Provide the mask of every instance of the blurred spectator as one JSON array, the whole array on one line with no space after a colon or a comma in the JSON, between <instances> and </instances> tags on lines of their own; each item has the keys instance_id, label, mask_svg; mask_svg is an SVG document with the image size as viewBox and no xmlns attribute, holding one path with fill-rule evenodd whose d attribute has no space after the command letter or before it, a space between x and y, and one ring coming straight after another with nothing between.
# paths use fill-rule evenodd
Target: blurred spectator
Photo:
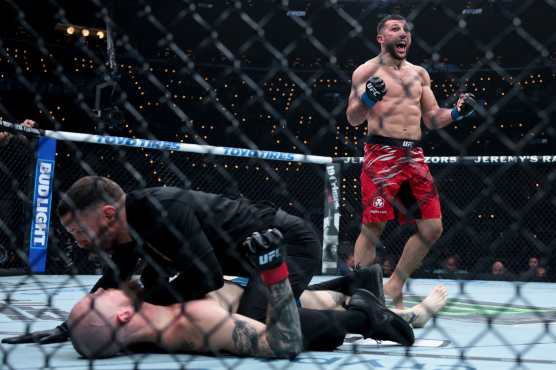
<instances>
[{"instance_id":1,"label":"blurred spectator","mask_svg":"<svg viewBox=\"0 0 556 370\"><path fill-rule=\"evenodd\" d=\"M354 258L353 254L354 248L354 244L350 242L341 242L338 248L338 254L337 273L340 275L345 275L352 271L354 267Z\"/></svg>"},{"instance_id":2,"label":"blurred spectator","mask_svg":"<svg viewBox=\"0 0 556 370\"><path fill-rule=\"evenodd\" d=\"M539 265L534 270L530 271L528 270L526 275L520 275L521 280L527 281L538 282L542 282L549 281L547 270L545 266Z\"/></svg>"},{"instance_id":3,"label":"blurred spectator","mask_svg":"<svg viewBox=\"0 0 556 370\"><path fill-rule=\"evenodd\" d=\"M483 271L478 273L475 278L479 280L490 280L507 281L511 281L515 280L515 276L509 271L507 269L504 262L500 259L495 259L490 265L487 271Z\"/></svg>"},{"instance_id":4,"label":"blurred spectator","mask_svg":"<svg viewBox=\"0 0 556 370\"><path fill-rule=\"evenodd\" d=\"M546 271L546 267L542 266L540 266L536 268L535 272L535 276L533 276L533 281L548 281L548 276Z\"/></svg>"},{"instance_id":5,"label":"blurred spectator","mask_svg":"<svg viewBox=\"0 0 556 370\"><path fill-rule=\"evenodd\" d=\"M543 266L538 266L535 271L535 274L533 280L542 282L543 281L548 281L547 271L545 267Z\"/></svg>"},{"instance_id":6,"label":"blurred spectator","mask_svg":"<svg viewBox=\"0 0 556 370\"><path fill-rule=\"evenodd\" d=\"M506 271L506 269L502 261L498 260L494 262L491 268L491 273L494 275L500 275L505 273Z\"/></svg>"},{"instance_id":7,"label":"blurred spectator","mask_svg":"<svg viewBox=\"0 0 556 370\"><path fill-rule=\"evenodd\" d=\"M442 264L442 267L433 271L435 274L440 275L445 278L452 278L456 279L468 273L468 271L461 269L461 261L458 255L451 255L446 258Z\"/></svg>"},{"instance_id":8,"label":"blurred spectator","mask_svg":"<svg viewBox=\"0 0 556 370\"><path fill-rule=\"evenodd\" d=\"M32 189L32 172L33 152L31 142L24 136L0 131L0 186L1 190L0 195L0 268L23 268L27 259L27 249L24 245L28 222L24 222L26 208L30 209ZM29 127L38 127L33 120L25 120L22 124Z\"/></svg>"},{"instance_id":9,"label":"blurred spectator","mask_svg":"<svg viewBox=\"0 0 556 370\"><path fill-rule=\"evenodd\" d=\"M535 256L533 256L529 258L528 263L528 269L520 274L520 279L525 280L529 280L533 278L536 274L537 269L540 265L540 261L539 257Z\"/></svg>"},{"instance_id":10,"label":"blurred spectator","mask_svg":"<svg viewBox=\"0 0 556 370\"><path fill-rule=\"evenodd\" d=\"M514 276L507 269L503 261L501 260L497 260L492 264L491 269L491 280L514 280Z\"/></svg>"},{"instance_id":11,"label":"blurred spectator","mask_svg":"<svg viewBox=\"0 0 556 370\"><path fill-rule=\"evenodd\" d=\"M388 277L392 274L394 270L395 262L393 256L389 255L385 255L383 260L382 263L382 267L384 276Z\"/></svg>"}]
</instances>

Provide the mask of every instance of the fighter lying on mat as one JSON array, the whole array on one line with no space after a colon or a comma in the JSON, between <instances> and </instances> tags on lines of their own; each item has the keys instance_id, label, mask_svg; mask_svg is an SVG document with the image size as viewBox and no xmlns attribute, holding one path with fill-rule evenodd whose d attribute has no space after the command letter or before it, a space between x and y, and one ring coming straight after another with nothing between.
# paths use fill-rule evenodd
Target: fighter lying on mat
<instances>
[{"instance_id":1,"label":"fighter lying on mat","mask_svg":"<svg viewBox=\"0 0 556 370\"><path fill-rule=\"evenodd\" d=\"M83 356L89 358L100 358L109 357L135 344L152 344L161 349L171 352L209 352L216 353L223 351L240 355L276 358L287 358L296 356L302 349L302 342L298 311L287 276L282 274L282 280L268 285L270 292L266 325L260 322L241 315L230 313L222 308L212 299L208 298L165 306L155 305L135 300L121 290L112 289L108 290L99 289L95 292L84 297L72 309L68 323L74 348Z\"/></svg>"},{"instance_id":2,"label":"fighter lying on mat","mask_svg":"<svg viewBox=\"0 0 556 370\"><path fill-rule=\"evenodd\" d=\"M332 322L340 313L332 311L299 309L299 315L287 276L287 270L280 247L281 236L277 229L263 234L255 233L247 240L253 262L261 272L261 276L270 291L266 321L266 325L229 310L225 302L232 301L239 302L241 291L228 284L218 292L211 292L212 297L166 306L159 306L134 300L121 290L99 290L83 298L73 308L68 322L74 347L83 356L93 358L110 356L135 344L153 344L166 351L211 352L225 351L241 355L272 357L292 357L303 349L318 349L326 338L337 338L339 332L345 335L347 327L342 328L342 322ZM410 326L400 317L388 310L374 294L359 288L354 294L341 321L351 322L357 326L352 332L381 339L393 340L409 346L415 340ZM270 253L277 257L270 263L261 263L258 257ZM314 328L322 327L320 340L315 340ZM303 330L304 334L303 343L300 336ZM334 347L340 344L333 339ZM374 280L378 285L383 283L378 280Z\"/></svg>"},{"instance_id":3,"label":"fighter lying on mat","mask_svg":"<svg viewBox=\"0 0 556 370\"><path fill-rule=\"evenodd\" d=\"M266 325L257 321L236 313L230 313L212 298L208 298L166 306L153 305L145 302L138 303L122 290L113 289L107 290L100 289L86 296L75 305L71 312L69 322L72 344L81 355L88 358L103 358L112 356L121 351L137 345L151 344L160 349L171 352L219 353L223 351L234 354L258 357L283 358L293 357L304 349L301 336L297 337L300 326L296 308L292 311L288 305L295 304L292 295L284 296L283 292L291 289L287 280L270 286L271 297ZM397 317L398 323L404 321ZM322 324L331 325L330 321ZM407 326L408 333L412 330ZM381 310L377 304L376 310Z\"/></svg>"},{"instance_id":4,"label":"fighter lying on mat","mask_svg":"<svg viewBox=\"0 0 556 370\"><path fill-rule=\"evenodd\" d=\"M279 352L271 349L269 343L281 344L282 330L292 328L286 319L288 315L277 315L276 324L267 326L237 313L238 304L243 290L242 286L227 280L222 288L209 294L206 299L168 306L160 306L133 301L135 294L128 295L122 290L100 290L83 298L72 310L69 322L72 329L72 342L78 352L87 357L107 357L125 348L133 348L134 344L154 344L158 348L168 351L205 352L225 351L237 354L255 356L276 357ZM425 300L412 308L398 312L405 319L413 319L423 325L446 301L445 288L437 285ZM306 307L321 308L329 302L331 297L338 297L330 291L320 291L313 290L302 293L301 304ZM288 284L284 279L281 286L277 284L268 288L279 292L271 295L267 320L276 312L275 297L282 295L279 291L287 288ZM356 299L363 299L365 304L376 305L375 310L381 310L374 300L364 300L370 295L363 291L356 291ZM347 304L348 310L353 310L354 306Z\"/></svg>"}]
</instances>

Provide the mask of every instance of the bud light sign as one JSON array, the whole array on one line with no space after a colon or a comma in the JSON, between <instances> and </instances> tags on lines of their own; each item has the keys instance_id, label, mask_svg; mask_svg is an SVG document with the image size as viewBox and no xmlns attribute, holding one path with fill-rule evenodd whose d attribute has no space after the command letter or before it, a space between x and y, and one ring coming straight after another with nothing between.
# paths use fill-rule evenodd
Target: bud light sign
<instances>
[{"instance_id":1,"label":"bud light sign","mask_svg":"<svg viewBox=\"0 0 556 370\"><path fill-rule=\"evenodd\" d=\"M45 270L48 241L48 234L50 222L50 217L54 171L56 147L56 141L49 138L40 138L38 144L36 169L35 174L33 202L31 231L29 243L29 265L32 272L44 272Z\"/></svg>"}]
</instances>

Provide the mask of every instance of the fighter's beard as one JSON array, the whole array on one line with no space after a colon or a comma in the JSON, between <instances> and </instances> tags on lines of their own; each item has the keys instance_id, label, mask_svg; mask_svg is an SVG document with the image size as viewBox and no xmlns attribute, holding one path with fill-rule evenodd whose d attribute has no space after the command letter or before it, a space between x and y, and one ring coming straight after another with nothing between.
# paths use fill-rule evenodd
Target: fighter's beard
<instances>
[{"instance_id":1,"label":"fighter's beard","mask_svg":"<svg viewBox=\"0 0 556 370\"><path fill-rule=\"evenodd\" d=\"M397 54L396 47L396 43L391 43L386 45L386 50L394 59L401 60L405 60L407 55L408 47L406 47L406 49L405 56L402 57Z\"/></svg>"}]
</instances>

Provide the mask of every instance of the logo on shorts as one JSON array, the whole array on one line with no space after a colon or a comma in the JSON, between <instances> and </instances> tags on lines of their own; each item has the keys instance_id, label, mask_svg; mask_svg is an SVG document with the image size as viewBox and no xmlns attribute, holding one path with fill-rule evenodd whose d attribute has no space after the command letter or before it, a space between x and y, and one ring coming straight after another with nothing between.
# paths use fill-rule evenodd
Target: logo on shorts
<instances>
[{"instance_id":1,"label":"logo on shorts","mask_svg":"<svg viewBox=\"0 0 556 370\"><path fill-rule=\"evenodd\" d=\"M385 203L384 198L383 198L380 196L376 196L373 200L373 206L376 208L381 208L383 207Z\"/></svg>"}]
</instances>

